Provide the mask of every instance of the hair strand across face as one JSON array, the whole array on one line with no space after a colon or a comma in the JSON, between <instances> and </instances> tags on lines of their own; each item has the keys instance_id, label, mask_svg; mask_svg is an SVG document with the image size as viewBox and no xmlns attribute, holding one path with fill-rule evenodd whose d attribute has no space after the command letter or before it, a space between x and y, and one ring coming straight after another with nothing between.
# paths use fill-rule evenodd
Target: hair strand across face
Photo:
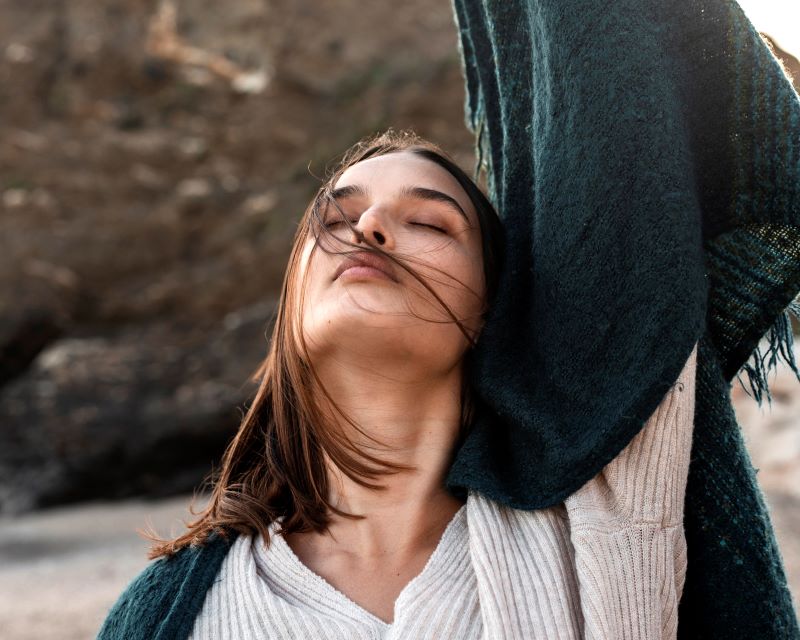
<instances>
[{"instance_id":1,"label":"hair strand across face","mask_svg":"<svg viewBox=\"0 0 800 640\"><path fill-rule=\"evenodd\" d=\"M413 256L398 257L369 242L353 243L334 236L322 217L332 204L351 233L357 232L331 193L340 176L350 167L369 158L404 151L414 153L442 167L457 180L475 208L480 226L485 286L482 315L486 314L496 293L503 256L504 237L502 223L485 195L466 173L438 147L409 131L389 131L365 138L348 149L316 193L298 225L283 282L268 353L251 378L260 385L224 455L218 470L212 472L205 482L212 488L207 504L197 512L191 507L195 520L186 523L187 531L174 539L164 540L151 531L140 532L154 543L148 557L169 556L185 546L202 544L215 531L225 536L231 531L262 536L269 545L269 525L280 518L283 533L325 531L332 513L349 518L364 517L339 510L328 501L328 461L360 485L378 490L385 487L369 481L411 467L386 461L355 445L336 425L334 412L366 438L380 445L379 441L363 430L337 406L313 369L301 327L304 285L297 282L302 248L310 233L315 239L315 247L330 252L326 240L332 240L358 250L375 252L402 268L425 287L473 346L476 341L454 312L409 264L414 262ZM461 391L461 430L456 450L468 432L473 410L472 392L464 382Z\"/></svg>"}]
</instances>

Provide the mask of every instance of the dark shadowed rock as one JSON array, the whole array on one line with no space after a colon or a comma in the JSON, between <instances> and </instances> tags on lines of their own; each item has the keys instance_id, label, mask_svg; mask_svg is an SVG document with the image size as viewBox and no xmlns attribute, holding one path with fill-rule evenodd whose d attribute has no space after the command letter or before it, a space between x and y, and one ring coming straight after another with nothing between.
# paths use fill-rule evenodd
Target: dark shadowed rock
<instances>
[{"instance_id":1,"label":"dark shadowed rock","mask_svg":"<svg viewBox=\"0 0 800 640\"><path fill-rule=\"evenodd\" d=\"M114 498L133 495L166 495L196 488L217 461L240 421L244 404L257 388L248 378L265 354L274 304L260 304L227 316L216 330L163 324L121 329L111 334L61 339L41 352L27 372L0 390L0 512L16 512L36 507L91 498Z\"/></svg>"},{"instance_id":2,"label":"dark shadowed rock","mask_svg":"<svg viewBox=\"0 0 800 640\"><path fill-rule=\"evenodd\" d=\"M13 318L5 318L0 321L0 387L25 371L38 354L49 344L56 340L63 333L63 329L53 315L41 310L33 309L26 309L25 313Z\"/></svg>"},{"instance_id":3,"label":"dark shadowed rock","mask_svg":"<svg viewBox=\"0 0 800 640\"><path fill-rule=\"evenodd\" d=\"M30 260L14 275L5 270L0 277L0 388L24 372L42 350L62 336L79 316L87 301L75 274L69 269L39 260ZM0 243L0 252L4 248Z\"/></svg>"}]
</instances>

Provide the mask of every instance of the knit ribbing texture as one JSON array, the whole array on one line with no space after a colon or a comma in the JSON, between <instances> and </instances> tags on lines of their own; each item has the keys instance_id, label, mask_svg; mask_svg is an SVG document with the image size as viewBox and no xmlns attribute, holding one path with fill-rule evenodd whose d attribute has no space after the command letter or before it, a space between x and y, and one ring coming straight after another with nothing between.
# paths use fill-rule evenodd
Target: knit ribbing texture
<instances>
[{"instance_id":1,"label":"knit ribbing texture","mask_svg":"<svg viewBox=\"0 0 800 640\"><path fill-rule=\"evenodd\" d=\"M559 506L533 511L514 510L473 492L448 525L422 572L406 585L396 600L391 624L368 612L302 563L280 535L274 535L267 549L262 537L239 536L225 559L197 617L190 640L216 640L256 638L271 640L453 640L575 640L582 639L649 640L676 638L677 610L686 572L686 545L683 533L683 502L691 447L697 351L695 347L679 377L640 433L604 470Z\"/></svg>"}]
</instances>

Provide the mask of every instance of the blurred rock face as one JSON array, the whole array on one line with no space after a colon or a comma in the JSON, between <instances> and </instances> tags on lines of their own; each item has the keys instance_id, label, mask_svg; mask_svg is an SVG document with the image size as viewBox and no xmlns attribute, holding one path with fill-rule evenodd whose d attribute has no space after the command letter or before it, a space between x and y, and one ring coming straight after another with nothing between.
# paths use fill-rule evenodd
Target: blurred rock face
<instances>
[{"instance_id":1,"label":"blurred rock face","mask_svg":"<svg viewBox=\"0 0 800 640\"><path fill-rule=\"evenodd\" d=\"M472 167L472 138L463 124L463 91L455 27L449 2L381 2L280 0L183 1L79 0L66 3L0 3L0 426L0 513L89 498L163 494L194 489L218 461L256 387L247 378L266 353L271 318L297 222L331 160L363 135L388 127L410 127L448 148L467 169Z\"/></svg>"},{"instance_id":2,"label":"blurred rock face","mask_svg":"<svg viewBox=\"0 0 800 640\"><path fill-rule=\"evenodd\" d=\"M472 142L463 122L463 93L455 29L449 3L406 2L401 9L390 3L235 0L224 5L194 0L175 3L174 39L152 36L167 31L157 1L4 3L0 9L0 42L7 43L0 57L0 191L3 206L0 226L0 318L24 306L63 311L80 323L124 323L179 316L212 318L260 300L279 285L295 224L331 159L364 134L390 126L412 126L445 146L470 167ZM246 74L264 71L270 81L257 93L244 92L218 70L221 57Z\"/></svg>"},{"instance_id":3,"label":"blurred rock face","mask_svg":"<svg viewBox=\"0 0 800 640\"><path fill-rule=\"evenodd\" d=\"M256 389L255 383L243 384L266 353L265 320L275 307L265 304L227 315L221 327L214 332L180 331L180 326L151 324L145 327L124 328L104 335L61 338L42 351L31 367L4 388L0 410L0 512L17 512L36 507L89 498L117 498L134 495L166 495L193 488L210 470L239 424L239 407Z\"/></svg>"}]
</instances>

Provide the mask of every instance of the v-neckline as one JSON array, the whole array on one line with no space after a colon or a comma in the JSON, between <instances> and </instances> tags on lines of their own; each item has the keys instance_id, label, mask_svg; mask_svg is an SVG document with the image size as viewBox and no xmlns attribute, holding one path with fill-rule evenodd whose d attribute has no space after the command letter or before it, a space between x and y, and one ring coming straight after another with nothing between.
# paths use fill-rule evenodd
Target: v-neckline
<instances>
[{"instance_id":1,"label":"v-neckline","mask_svg":"<svg viewBox=\"0 0 800 640\"><path fill-rule=\"evenodd\" d=\"M327 594L329 601L334 600L339 602L343 610L349 610L352 616L368 620L385 631L393 626L397 620L397 605L412 591L422 578L434 570L451 545L451 540L466 527L466 510L467 506L465 502L458 510L447 524L436 546L421 571L408 582L399 593L393 604L393 615L392 622L386 622L357 603L301 561L286 541L282 535L275 533L277 522L270 526L271 545L275 545L275 549L267 550L264 545L263 538L260 534L256 540L257 552L262 560L269 562L268 555L275 552L278 564L283 564L283 569L290 568L295 576L313 584L317 588ZM304 597L308 590L291 588L293 584L289 583L285 586L297 597ZM282 574L285 581L287 574Z\"/></svg>"}]
</instances>

